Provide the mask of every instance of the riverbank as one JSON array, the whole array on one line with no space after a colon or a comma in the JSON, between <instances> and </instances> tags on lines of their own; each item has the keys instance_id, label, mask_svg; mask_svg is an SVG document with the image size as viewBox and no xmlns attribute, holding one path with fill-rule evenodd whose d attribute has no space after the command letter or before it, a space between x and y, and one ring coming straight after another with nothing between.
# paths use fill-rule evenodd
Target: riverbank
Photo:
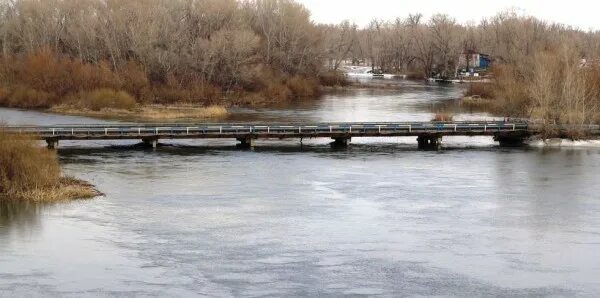
<instances>
[{"instance_id":1,"label":"riverbank","mask_svg":"<svg viewBox=\"0 0 600 298\"><path fill-rule=\"evenodd\" d=\"M95 186L85 181L72 177L61 177L58 184L52 187L18 191L13 193L0 193L0 200L14 200L44 203L66 202L67 201L90 199L104 195L96 189Z\"/></svg>"},{"instance_id":2,"label":"riverbank","mask_svg":"<svg viewBox=\"0 0 600 298\"><path fill-rule=\"evenodd\" d=\"M66 115L91 117L95 118L133 121L131 120L144 121L166 121L189 120L225 119L229 114L228 110L222 106L208 106L208 107L193 105L146 105L128 109L106 108L97 110L87 109L83 109L68 105L59 105L46 110L49 112Z\"/></svg>"},{"instance_id":3,"label":"riverbank","mask_svg":"<svg viewBox=\"0 0 600 298\"><path fill-rule=\"evenodd\" d=\"M38 142L34 138L27 136L10 134L5 132L0 127L0 200L15 200L39 202L53 202L92 198L101 195L90 183L75 178L62 175L56 152L40 147Z\"/></svg>"}]
</instances>

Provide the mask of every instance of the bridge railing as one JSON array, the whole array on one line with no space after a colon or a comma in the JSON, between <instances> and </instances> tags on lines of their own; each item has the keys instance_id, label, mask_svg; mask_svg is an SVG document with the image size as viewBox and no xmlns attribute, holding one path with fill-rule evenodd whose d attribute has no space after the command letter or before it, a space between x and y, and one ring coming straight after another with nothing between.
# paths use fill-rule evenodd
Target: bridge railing
<instances>
[{"instance_id":1,"label":"bridge railing","mask_svg":"<svg viewBox=\"0 0 600 298\"><path fill-rule=\"evenodd\" d=\"M523 131L528 129L528 124L524 122L403 122L394 123L383 122L379 123L332 123L302 124L298 125L292 124L206 124L193 125L189 124L165 125L150 125L146 124L138 125L61 125L40 127L36 126L16 126L8 127L7 130L14 133L34 134L43 138L56 137L65 137L86 136L95 137L128 136L132 137L139 136L153 136L220 135L258 134L275 135L279 134L296 135L321 134L380 134L404 132L409 133L425 133L440 132L444 133L481 131L485 132L504 131Z\"/></svg>"},{"instance_id":2,"label":"bridge railing","mask_svg":"<svg viewBox=\"0 0 600 298\"><path fill-rule=\"evenodd\" d=\"M371 126L386 125L390 126L399 125L411 125L415 126L424 125L437 125L442 124L451 125L455 124L462 125L472 125L476 124L486 125L516 124L519 125L527 125L528 121L517 121L463 121L441 122L424 122L420 121L404 122L326 122L304 123L297 123L293 122L287 123L263 123L259 122L253 123L143 123L103 124L70 124L38 125L30 125L8 126L9 129L24 128L29 128L33 129L40 128L120 128L140 127L142 128L155 127L196 127L219 126L227 127L228 126L270 126L274 127L281 126L317 126L321 127L328 126Z\"/></svg>"}]
</instances>

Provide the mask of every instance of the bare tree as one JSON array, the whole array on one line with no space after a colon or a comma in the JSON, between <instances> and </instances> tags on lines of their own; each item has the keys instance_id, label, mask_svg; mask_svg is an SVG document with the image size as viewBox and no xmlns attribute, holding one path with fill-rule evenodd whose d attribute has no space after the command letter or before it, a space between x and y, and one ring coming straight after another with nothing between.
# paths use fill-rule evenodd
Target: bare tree
<instances>
[{"instance_id":1,"label":"bare tree","mask_svg":"<svg viewBox=\"0 0 600 298\"><path fill-rule=\"evenodd\" d=\"M347 60L357 40L357 28L356 24L353 24L348 21L343 21L342 23L336 26L324 26L322 27L329 67L336 72L340 66L340 64Z\"/></svg>"}]
</instances>

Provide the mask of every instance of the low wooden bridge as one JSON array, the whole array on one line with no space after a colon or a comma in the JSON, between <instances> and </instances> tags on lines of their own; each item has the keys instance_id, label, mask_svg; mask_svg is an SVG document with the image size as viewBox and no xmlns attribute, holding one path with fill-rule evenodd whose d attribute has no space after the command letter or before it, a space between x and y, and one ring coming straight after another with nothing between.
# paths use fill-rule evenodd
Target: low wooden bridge
<instances>
[{"instance_id":1,"label":"low wooden bridge","mask_svg":"<svg viewBox=\"0 0 600 298\"><path fill-rule=\"evenodd\" d=\"M323 123L255 124L239 123L217 124L126 124L104 125L64 125L42 126L10 126L5 129L9 132L13 133L34 135L41 140L45 140L50 148L56 148L60 140L110 140L135 139L143 141L147 146L156 147L160 139L235 139L239 142L239 146L248 148L254 146L256 140L263 139L290 139L329 138L333 140L332 145L339 146L346 146L352 138L365 137L396 137L413 136L417 137L418 146L422 149L432 149L440 147L443 136L491 136L503 146L522 145L525 139L540 133L540 129L525 121L504 122L500 121L468 121L466 122L384 122L362 123ZM595 135L600 135L600 126L585 126L585 132Z\"/></svg>"}]
</instances>

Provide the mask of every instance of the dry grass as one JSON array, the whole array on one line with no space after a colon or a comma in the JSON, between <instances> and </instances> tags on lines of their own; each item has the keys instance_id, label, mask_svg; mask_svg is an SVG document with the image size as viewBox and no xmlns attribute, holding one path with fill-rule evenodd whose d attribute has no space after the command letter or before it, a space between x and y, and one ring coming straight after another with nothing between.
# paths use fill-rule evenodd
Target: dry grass
<instances>
[{"instance_id":1,"label":"dry grass","mask_svg":"<svg viewBox=\"0 0 600 298\"><path fill-rule=\"evenodd\" d=\"M324 73L319 76L319 81L322 86L331 87L344 87L349 85L350 83L347 78L343 73L339 72L330 71Z\"/></svg>"},{"instance_id":2,"label":"dry grass","mask_svg":"<svg viewBox=\"0 0 600 298\"><path fill-rule=\"evenodd\" d=\"M317 97L320 93L321 82L334 85L343 85L347 83L345 77L338 73L326 74L322 77L308 74L293 75L266 65L247 69L240 69L241 74L233 80L223 80L216 78L207 79L203 74L195 71L187 72L171 71L159 75L137 62L130 60L116 65L103 61L90 63L61 54L49 48L43 48L36 52L11 56L0 55L0 106L23 108L46 109L54 108L58 111L68 111L80 115L97 114L106 118L117 112L107 110L130 110L140 112L136 107L156 104L161 105L193 105L197 106L226 105L236 101L250 105L290 101L299 98ZM204 111L196 109L190 112L180 110L175 112L169 111L174 116L166 116L151 112L146 112L148 119L206 118L221 117L224 113L211 108ZM89 110L95 112L81 112L76 110Z\"/></svg>"},{"instance_id":3,"label":"dry grass","mask_svg":"<svg viewBox=\"0 0 600 298\"><path fill-rule=\"evenodd\" d=\"M505 115L515 117L526 117L552 124L567 124L578 125L598 122L600 111L600 68L592 66L585 68L580 67L580 52L569 45L564 45L535 53L530 57L523 58L520 63L499 65L494 67L493 72L495 77L494 90L499 112Z\"/></svg>"},{"instance_id":4,"label":"dry grass","mask_svg":"<svg viewBox=\"0 0 600 298\"><path fill-rule=\"evenodd\" d=\"M469 86L465 94L466 97L479 97L485 99L491 99L495 98L494 89L494 85L490 83L469 83Z\"/></svg>"},{"instance_id":5,"label":"dry grass","mask_svg":"<svg viewBox=\"0 0 600 298\"><path fill-rule=\"evenodd\" d=\"M103 195L99 191L94 188L94 186L84 181L69 177L62 177L57 185L52 187L46 188L25 190L14 193L0 195L0 199L4 198L14 200L49 203L88 199L94 198Z\"/></svg>"},{"instance_id":6,"label":"dry grass","mask_svg":"<svg viewBox=\"0 0 600 298\"><path fill-rule=\"evenodd\" d=\"M288 79L286 83L288 87L296 98L308 98L313 97L319 95L319 84L316 80L307 78L300 76L294 76Z\"/></svg>"},{"instance_id":7,"label":"dry grass","mask_svg":"<svg viewBox=\"0 0 600 298\"><path fill-rule=\"evenodd\" d=\"M426 79L426 76L421 72L417 72L411 71L413 72L409 72L406 74L406 78L410 80L422 80Z\"/></svg>"},{"instance_id":8,"label":"dry grass","mask_svg":"<svg viewBox=\"0 0 600 298\"><path fill-rule=\"evenodd\" d=\"M223 119L228 116L228 112L226 108L222 106L210 106L206 107L193 105L151 105L139 106L133 109L119 109L107 108L96 111L88 109L81 109L77 107L66 105L61 105L50 109L49 111L62 114L95 117L109 119L135 119L143 121L169 120L188 119Z\"/></svg>"},{"instance_id":9,"label":"dry grass","mask_svg":"<svg viewBox=\"0 0 600 298\"><path fill-rule=\"evenodd\" d=\"M80 92L76 95L69 98L66 104L83 109L88 109L94 111L100 111L104 109L110 109L131 110L135 108L137 104L135 99L125 91L118 91L108 88L102 88L87 92Z\"/></svg>"},{"instance_id":10,"label":"dry grass","mask_svg":"<svg viewBox=\"0 0 600 298\"><path fill-rule=\"evenodd\" d=\"M60 178L60 168L54 152L40 148L33 138L25 136L10 135L6 133L0 127L0 193L14 193L34 189L42 189L54 187L59 184Z\"/></svg>"},{"instance_id":11,"label":"dry grass","mask_svg":"<svg viewBox=\"0 0 600 298\"><path fill-rule=\"evenodd\" d=\"M198 119L223 119L228 116L228 112L226 108L222 106L215 106L202 107L194 106L146 106L141 108L141 117L145 119L152 120L185 119L191 118Z\"/></svg>"},{"instance_id":12,"label":"dry grass","mask_svg":"<svg viewBox=\"0 0 600 298\"><path fill-rule=\"evenodd\" d=\"M60 169L55 152L40 147L32 137L16 135L5 133L0 127L0 199L6 199L27 200L41 202L49 202L69 200L80 198L91 198L100 194L88 183L72 178L61 177Z\"/></svg>"}]
</instances>

